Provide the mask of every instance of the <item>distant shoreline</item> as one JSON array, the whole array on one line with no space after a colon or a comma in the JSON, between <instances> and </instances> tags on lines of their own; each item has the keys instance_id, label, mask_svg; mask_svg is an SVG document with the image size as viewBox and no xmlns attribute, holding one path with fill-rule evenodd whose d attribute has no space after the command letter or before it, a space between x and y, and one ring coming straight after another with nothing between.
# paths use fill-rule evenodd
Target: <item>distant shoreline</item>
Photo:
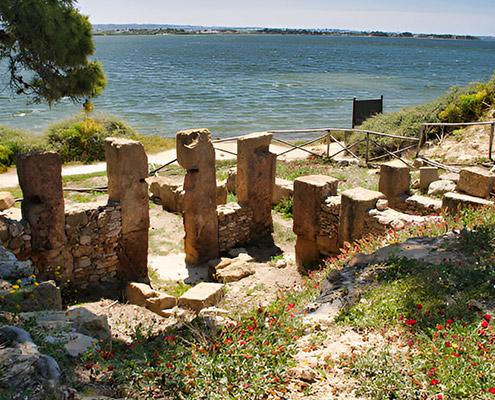
<instances>
[{"instance_id":1,"label":"distant shoreline","mask_svg":"<svg viewBox=\"0 0 495 400\"><path fill-rule=\"evenodd\" d=\"M370 37L412 38L428 39L467 40L481 40L480 37L469 35L439 34L431 34L404 32L360 31L328 30L292 29L256 28L215 28L193 27L182 28L170 27L149 28L143 27L134 27L134 24L129 27L117 27L113 29L108 28L110 25L103 25L107 28L99 28L95 24L93 34L94 36L116 36L139 35L193 35L202 34L206 35L225 34L232 34L247 35L251 34L272 35L297 35L320 36L347 36Z\"/></svg>"}]
</instances>

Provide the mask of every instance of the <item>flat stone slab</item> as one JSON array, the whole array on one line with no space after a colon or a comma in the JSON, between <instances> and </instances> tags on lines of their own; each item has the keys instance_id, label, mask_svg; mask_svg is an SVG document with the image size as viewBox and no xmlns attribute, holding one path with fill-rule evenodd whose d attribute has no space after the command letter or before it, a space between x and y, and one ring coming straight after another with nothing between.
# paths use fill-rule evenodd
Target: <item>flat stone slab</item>
<instances>
[{"instance_id":1,"label":"flat stone slab","mask_svg":"<svg viewBox=\"0 0 495 400\"><path fill-rule=\"evenodd\" d=\"M412 207L417 210L424 210L427 214L436 213L442 213L442 199L436 199L424 196L414 195L407 198L405 202L408 207Z\"/></svg>"},{"instance_id":2,"label":"flat stone slab","mask_svg":"<svg viewBox=\"0 0 495 400\"><path fill-rule=\"evenodd\" d=\"M457 213L461 209L469 207L477 208L484 207L493 207L494 203L491 201L472 196L467 195L458 193L451 192L444 195L442 201L443 209L453 214Z\"/></svg>"},{"instance_id":3,"label":"flat stone slab","mask_svg":"<svg viewBox=\"0 0 495 400\"><path fill-rule=\"evenodd\" d=\"M202 308L207 308L216 305L222 298L224 294L224 286L223 284L207 282L202 282L190 289L188 291L178 298L178 305L179 307L191 309L198 313Z\"/></svg>"},{"instance_id":4,"label":"flat stone slab","mask_svg":"<svg viewBox=\"0 0 495 400\"><path fill-rule=\"evenodd\" d=\"M248 263L241 261L237 261L221 268L217 268L216 279L220 282L225 283L237 281L247 276L251 275L255 273L255 268L252 263Z\"/></svg>"}]
</instances>

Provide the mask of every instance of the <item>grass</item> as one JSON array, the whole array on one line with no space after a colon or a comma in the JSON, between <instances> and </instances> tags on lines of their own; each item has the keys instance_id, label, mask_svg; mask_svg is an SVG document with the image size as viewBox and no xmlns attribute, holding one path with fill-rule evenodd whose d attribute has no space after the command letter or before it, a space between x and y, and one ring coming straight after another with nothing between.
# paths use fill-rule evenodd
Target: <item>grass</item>
<instances>
[{"instance_id":1,"label":"grass","mask_svg":"<svg viewBox=\"0 0 495 400\"><path fill-rule=\"evenodd\" d=\"M473 255L472 259L445 259L438 265L411 260L393 258L383 265L374 267L374 280L355 303L338 317L338 324L365 332L397 332L397 335L388 335L389 341L386 347L371 349L365 352L355 352L342 358L340 365L359 382L358 394L374 399L493 399L495 394L495 330L492 319L495 315L485 312L483 304L493 304L495 293L495 239L495 213L491 210L476 212L466 210L460 217L449 219L446 225L453 229L461 229L460 243L453 243L462 254Z\"/></svg>"}]
</instances>

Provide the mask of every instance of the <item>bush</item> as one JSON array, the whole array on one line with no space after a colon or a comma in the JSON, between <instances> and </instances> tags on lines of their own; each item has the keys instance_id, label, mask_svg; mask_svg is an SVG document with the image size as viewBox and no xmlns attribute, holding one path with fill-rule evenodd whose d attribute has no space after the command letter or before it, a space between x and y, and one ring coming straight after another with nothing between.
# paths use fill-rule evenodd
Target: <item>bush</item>
<instances>
[{"instance_id":1,"label":"bush","mask_svg":"<svg viewBox=\"0 0 495 400\"><path fill-rule=\"evenodd\" d=\"M46 136L47 147L51 150L57 151L63 162L80 161L86 163L105 160L104 141L105 137L122 137L133 138L137 136L136 132L130 127L115 117L104 114L96 114L94 118L87 118L84 114L80 114L63 121L52 125L48 128Z\"/></svg>"},{"instance_id":2,"label":"bush","mask_svg":"<svg viewBox=\"0 0 495 400\"><path fill-rule=\"evenodd\" d=\"M31 132L0 126L0 164L6 168L2 168L3 172L7 171L7 167L14 165L17 154L25 153L34 150L39 150L43 147L39 136Z\"/></svg>"}]
</instances>

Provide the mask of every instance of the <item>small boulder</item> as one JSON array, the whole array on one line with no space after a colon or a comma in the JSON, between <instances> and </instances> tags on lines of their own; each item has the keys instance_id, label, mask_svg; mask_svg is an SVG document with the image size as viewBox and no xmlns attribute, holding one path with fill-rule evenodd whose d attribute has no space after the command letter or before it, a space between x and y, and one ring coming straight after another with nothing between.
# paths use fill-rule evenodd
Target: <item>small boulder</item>
<instances>
[{"instance_id":1,"label":"small boulder","mask_svg":"<svg viewBox=\"0 0 495 400\"><path fill-rule=\"evenodd\" d=\"M0 192L0 211L6 210L15 206L15 199L11 193L9 192Z\"/></svg>"},{"instance_id":2,"label":"small boulder","mask_svg":"<svg viewBox=\"0 0 495 400\"><path fill-rule=\"evenodd\" d=\"M447 180L439 180L431 183L430 184L428 188L428 195L432 196L433 195L441 195L446 193L455 191L456 187L456 185L453 181Z\"/></svg>"},{"instance_id":3,"label":"small boulder","mask_svg":"<svg viewBox=\"0 0 495 400\"><path fill-rule=\"evenodd\" d=\"M255 273L255 269L253 263L247 263L241 260L238 260L228 265L223 268L216 270L216 279L220 282L225 283L237 281L247 276L251 275Z\"/></svg>"}]
</instances>

